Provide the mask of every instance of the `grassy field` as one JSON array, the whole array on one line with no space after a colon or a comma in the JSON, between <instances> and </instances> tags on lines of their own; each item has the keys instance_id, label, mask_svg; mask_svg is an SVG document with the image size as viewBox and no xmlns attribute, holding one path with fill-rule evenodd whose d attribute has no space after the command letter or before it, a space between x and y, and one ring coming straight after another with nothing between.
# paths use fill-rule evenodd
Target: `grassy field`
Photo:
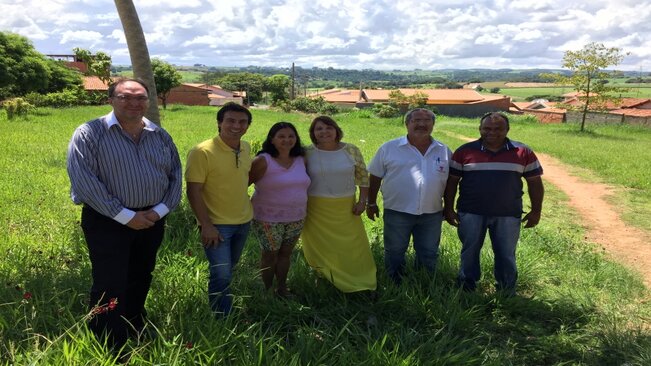
<instances>
[{"instance_id":1,"label":"grassy field","mask_svg":"<svg viewBox=\"0 0 651 366\"><path fill-rule=\"evenodd\" d=\"M583 240L582 231L563 194L548 186L542 224L524 232L519 248L520 296L505 299L493 293L490 249L482 253L484 276L477 294L460 293L454 285L460 247L455 231L444 223L440 261L434 278L414 272L400 288L390 284L383 271L382 225L365 222L378 268L379 296L374 301L362 294L343 295L322 281L317 282L298 249L294 255L289 284L298 294L296 301L288 302L264 295L257 271L258 251L256 242L250 238L234 283L237 311L225 322L212 319L205 294L207 268L186 200L170 216L148 304L151 320L161 336L146 344L130 344L133 364L334 365L598 365L651 365L651 315L650 294L637 276L608 261ZM108 106L57 110L44 109L24 120L8 121L0 115L0 203L0 249L0 279L0 364L68 365L73 364L111 365L115 361L88 333L84 325L90 268L79 224L80 209L70 202L68 181L65 171L65 150L73 129L81 123L109 111ZM591 170L595 177L649 196L648 175L649 149L632 150L637 145L648 146L648 132L630 128L593 127L588 134L577 134L572 126L543 126L516 119L511 136L568 162ZM173 106L162 112L163 125L173 135L183 160L190 147L215 135L215 108ZM358 145L368 161L382 142L405 133L399 119L376 119L363 111L335 116L345 132L344 140ZM254 110L254 121L246 138L261 141L272 123L282 120L294 122L307 144L310 116ZM441 117L436 128L475 137L476 121ZM454 149L463 142L435 131L435 135ZM607 153L618 146L625 145L627 154ZM634 155L638 164L622 165Z\"/></svg>"}]
</instances>

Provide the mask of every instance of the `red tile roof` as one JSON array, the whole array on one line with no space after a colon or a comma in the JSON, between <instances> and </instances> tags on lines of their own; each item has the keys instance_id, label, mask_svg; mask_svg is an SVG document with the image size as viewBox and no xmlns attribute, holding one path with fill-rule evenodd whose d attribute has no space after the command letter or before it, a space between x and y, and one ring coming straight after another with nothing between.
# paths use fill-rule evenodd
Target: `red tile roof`
<instances>
[{"instance_id":1,"label":"red tile roof","mask_svg":"<svg viewBox=\"0 0 651 366\"><path fill-rule=\"evenodd\" d=\"M342 90L328 91L316 93L311 95L311 97L317 97L322 96L327 102L336 103L357 103L360 99L360 91L357 89L344 89Z\"/></svg>"},{"instance_id":2,"label":"red tile roof","mask_svg":"<svg viewBox=\"0 0 651 366\"><path fill-rule=\"evenodd\" d=\"M483 101L489 99L498 99L505 98L501 96L492 97L488 95L482 95L474 90L466 89L397 89L407 96L412 96L418 92L426 94L428 98L427 104L462 104ZM378 102L385 102L389 100L389 95L392 90L385 89L379 90L375 90L365 89L364 92L369 101Z\"/></svg>"},{"instance_id":3,"label":"red tile roof","mask_svg":"<svg viewBox=\"0 0 651 366\"><path fill-rule=\"evenodd\" d=\"M87 90L107 91L109 86L108 84L103 82L99 77L95 76L84 76L83 83L84 89ZM116 78L111 78L112 81L115 81Z\"/></svg>"},{"instance_id":4,"label":"red tile roof","mask_svg":"<svg viewBox=\"0 0 651 366\"><path fill-rule=\"evenodd\" d=\"M631 108L640 107L646 104L651 108L651 99L639 98L623 98L617 103L610 101L606 101L608 102L598 104L591 101L590 107L594 107L596 109L600 109L597 107L603 107L603 109L611 110L615 109L626 108ZM584 102L576 98L573 98L562 103L577 107L584 105Z\"/></svg>"},{"instance_id":5,"label":"red tile roof","mask_svg":"<svg viewBox=\"0 0 651 366\"><path fill-rule=\"evenodd\" d=\"M651 117L651 109L643 109L627 108L625 109L620 109L609 111L609 113L616 114L623 114L627 116L644 117Z\"/></svg>"}]
</instances>

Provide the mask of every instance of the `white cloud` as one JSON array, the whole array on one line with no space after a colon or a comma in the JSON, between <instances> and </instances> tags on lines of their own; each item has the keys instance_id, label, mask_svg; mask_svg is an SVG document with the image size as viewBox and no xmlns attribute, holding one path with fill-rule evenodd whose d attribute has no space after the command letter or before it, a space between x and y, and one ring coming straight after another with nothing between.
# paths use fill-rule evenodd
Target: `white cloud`
<instances>
[{"instance_id":1,"label":"white cloud","mask_svg":"<svg viewBox=\"0 0 651 366\"><path fill-rule=\"evenodd\" d=\"M651 41L651 3L628 0L593 0L589 2L575 2L564 0L458 0L453 2L438 0L183 0L139 0L135 2L151 53L173 63L234 66L286 64L295 61L306 67L316 66L380 68L389 69L492 67L560 67L563 51L579 48L592 40L631 51L622 66L633 70L650 65ZM0 30L16 32L30 38L40 52L47 53L70 53L73 46L108 52L116 64L130 64L121 25L112 0L0 0Z\"/></svg>"},{"instance_id":2,"label":"white cloud","mask_svg":"<svg viewBox=\"0 0 651 366\"><path fill-rule=\"evenodd\" d=\"M80 43L89 44L92 46L96 46L102 42L103 35L101 33L93 31L65 31L62 35L60 42L60 44L64 44L80 42Z\"/></svg>"}]
</instances>

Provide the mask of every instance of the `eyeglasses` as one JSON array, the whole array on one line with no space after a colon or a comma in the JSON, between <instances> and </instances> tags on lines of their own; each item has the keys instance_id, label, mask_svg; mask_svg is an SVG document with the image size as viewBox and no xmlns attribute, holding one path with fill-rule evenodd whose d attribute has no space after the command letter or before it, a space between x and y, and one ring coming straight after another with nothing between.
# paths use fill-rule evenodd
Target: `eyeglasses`
<instances>
[{"instance_id":1,"label":"eyeglasses","mask_svg":"<svg viewBox=\"0 0 651 366\"><path fill-rule=\"evenodd\" d=\"M144 95L131 96L125 95L117 95L113 97L113 98L123 103L130 102L128 101L133 101L141 103L145 102L149 100L148 96Z\"/></svg>"}]
</instances>

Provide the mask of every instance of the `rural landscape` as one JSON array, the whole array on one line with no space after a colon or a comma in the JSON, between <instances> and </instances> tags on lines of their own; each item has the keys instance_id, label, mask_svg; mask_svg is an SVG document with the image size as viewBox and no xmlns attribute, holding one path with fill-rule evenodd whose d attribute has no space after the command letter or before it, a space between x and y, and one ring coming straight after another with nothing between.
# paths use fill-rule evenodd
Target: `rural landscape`
<instances>
[{"instance_id":1,"label":"rural landscape","mask_svg":"<svg viewBox=\"0 0 651 366\"><path fill-rule=\"evenodd\" d=\"M601 365L651 365L651 76L648 72L616 71L626 54L622 49L595 42L565 53L557 69L487 69L387 70L304 67L296 65L219 67L201 64L178 65L153 57L147 80L138 65L116 65L106 53L75 48L67 55L42 55L29 38L0 30L0 203L0 337L0 365ZM288 282L295 296L285 299L265 290L261 279L259 243L250 235L234 277L234 311L229 317L215 318L206 295L208 267L193 212L185 194L178 208L169 213L146 306L148 338L129 340L125 347L126 361L88 329L91 268L87 245L80 224L82 209L71 201L65 155L73 133L80 124L111 112L107 92L111 83L123 77L139 77L155 86L147 116L168 131L177 147L183 166L192 146L217 135L216 112L226 103L244 104L254 117L244 138L257 152L274 122L293 122L304 144L309 143L309 125L316 116L327 115L336 120L344 131L343 141L358 146L367 164L384 142L406 134L404 112L417 106L437 113L433 136L453 150L479 136L479 116L495 110L510 116L510 139L524 142L536 152L544 169L545 197L540 225L522 230L517 252L518 276L517 296L508 296L496 291L493 281L493 253L487 240L481 254L482 278L475 292L464 292L457 284L461 246L456 228L444 222L438 263L434 275L415 269L413 247L407 252L408 274L401 285L394 284L384 270L383 222L362 217L377 269L377 292L342 293L318 276L305 259L300 240L292 256ZM524 212L532 208L525 192Z\"/></svg>"},{"instance_id":2,"label":"rural landscape","mask_svg":"<svg viewBox=\"0 0 651 366\"><path fill-rule=\"evenodd\" d=\"M169 218L167 235L161 249L148 304L152 324L160 336L149 343L133 344L133 364L435 364L620 364L643 365L651 361L649 290L644 286L645 278L614 251L606 251L587 233L591 229L563 191L546 181L547 194L541 225L523 232L518 252L521 281L519 296L505 299L494 294L489 274L492 267L490 250L482 254L484 278L477 293L469 294L458 291L454 282L461 248L453 228L444 223L440 263L434 279L418 273L401 287L392 286L380 268L378 298L341 294L325 282L318 282L299 251L294 252L290 283L299 295L295 301L285 301L263 293L259 278L257 242L249 238L237 276L236 314L225 321L212 320L204 290L207 270L191 212L185 199ZM1 353L4 364L111 364L116 361L85 327L90 268L79 224L80 210L69 200L69 185L65 170L65 152L71 133L79 123L110 111L108 106L64 108L40 108L23 118L0 120L2 155L2 226L1 249L5 259L0 266L3 279L0 310ZM510 137L528 142L536 151L555 157L578 180L611 186L606 200L628 227L638 228L648 239L651 229L651 189L648 182L650 130L636 126L589 126L588 131L579 134L576 124L541 125L531 118L514 117ZM161 122L173 137L183 158L195 143L215 135L215 108L172 105L162 112ZM359 145L367 162L382 142L405 133L400 118L378 118L363 110L335 114L346 134L345 140ZM304 137L312 115L252 108L254 119L246 139L261 142L270 124L282 120L294 122ZM439 116L433 135L454 149L464 141L460 137L477 137L477 120ZM381 224L366 221L376 263L382 263ZM618 154L622 144L627 145L628 154Z\"/></svg>"}]
</instances>

